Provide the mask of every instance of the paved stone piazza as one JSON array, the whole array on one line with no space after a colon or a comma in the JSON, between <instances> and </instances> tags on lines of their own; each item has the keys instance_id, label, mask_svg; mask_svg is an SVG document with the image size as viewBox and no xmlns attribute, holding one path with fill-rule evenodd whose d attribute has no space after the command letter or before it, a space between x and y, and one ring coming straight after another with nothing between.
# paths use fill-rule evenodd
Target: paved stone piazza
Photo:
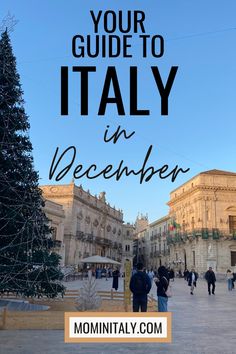
<instances>
[{"instance_id":1,"label":"paved stone piazza","mask_svg":"<svg viewBox=\"0 0 236 354\"><path fill-rule=\"evenodd\" d=\"M127 344L123 343L115 344L106 343L98 344L68 344L64 343L64 332L60 331L34 330L0 331L0 354L10 353L17 354L47 353L52 354L56 353L109 354L113 352L129 354L142 354L146 352L150 354L163 353L169 353L182 354L186 353L197 354L234 354L236 351L236 337L235 333L236 323L236 312L235 308L236 298L236 290L228 292L226 282L216 282L216 295L209 296L207 292L207 286L204 280L199 280L193 296L191 296L186 282L182 279L176 279L173 285L174 296L169 301L169 309L172 313L173 319L173 342L169 344L154 343L142 344L131 343ZM97 279L98 289L110 290L112 280ZM67 283L68 288L76 289L81 287L81 281ZM153 285L151 292L155 294L155 285ZM119 291L122 289L121 282Z\"/></svg>"}]
</instances>

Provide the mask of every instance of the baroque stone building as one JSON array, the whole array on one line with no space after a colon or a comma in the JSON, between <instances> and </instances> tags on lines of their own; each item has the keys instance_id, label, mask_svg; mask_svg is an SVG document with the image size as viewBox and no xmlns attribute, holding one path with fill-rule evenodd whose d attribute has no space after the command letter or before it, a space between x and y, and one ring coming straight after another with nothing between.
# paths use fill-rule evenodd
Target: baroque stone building
<instances>
[{"instance_id":1,"label":"baroque stone building","mask_svg":"<svg viewBox=\"0 0 236 354\"><path fill-rule=\"evenodd\" d=\"M142 215L137 217L135 225L134 250L134 265L138 262L142 262L146 269L157 269L161 265L169 266L169 249L167 243L168 230L170 221L170 217L168 215L149 224L147 216Z\"/></svg>"},{"instance_id":2,"label":"baroque stone building","mask_svg":"<svg viewBox=\"0 0 236 354\"><path fill-rule=\"evenodd\" d=\"M125 260L129 260L133 265L133 249L134 233L135 229L133 224L128 223L123 225L123 242L122 261L122 265L121 270L124 271L124 266Z\"/></svg>"},{"instance_id":3,"label":"baroque stone building","mask_svg":"<svg viewBox=\"0 0 236 354\"><path fill-rule=\"evenodd\" d=\"M167 244L167 239L169 228L170 223L170 219L169 214L149 224L149 238L150 240L149 245L150 245L149 249L148 268L158 269L159 266L163 265L169 267L169 248Z\"/></svg>"},{"instance_id":4,"label":"baroque stone building","mask_svg":"<svg viewBox=\"0 0 236 354\"><path fill-rule=\"evenodd\" d=\"M190 267L194 266L198 272L205 272L208 267L212 266L216 272L225 274L228 268L233 270L236 265L236 173L218 170L210 170L199 174L171 192L168 204L170 208L169 214L174 226L173 230L169 232L168 241L170 252L170 261L175 263L177 266L183 264L183 267Z\"/></svg>"},{"instance_id":5,"label":"baroque stone building","mask_svg":"<svg viewBox=\"0 0 236 354\"><path fill-rule=\"evenodd\" d=\"M125 259L132 259L132 248L133 226L129 224L123 225L123 215L122 211L110 206L106 201L105 192L100 193L99 197L91 195L89 191L84 191L81 185L79 188L73 181L67 185L51 185L41 186L46 203L45 210L46 214L50 220L51 224L54 229L54 240L60 242L60 247L64 249L64 261L65 265L78 265L82 259L93 255L97 255L109 257L123 264ZM60 209L62 219L58 220L58 212Z\"/></svg>"},{"instance_id":6,"label":"baroque stone building","mask_svg":"<svg viewBox=\"0 0 236 354\"><path fill-rule=\"evenodd\" d=\"M184 269L194 267L200 273L204 273L211 265L218 274L225 274L228 267L232 270L236 271L236 173L218 170L210 170L199 174L188 181L170 193L169 210L169 215L148 224L148 219L142 216L137 218L135 225L136 227L134 245L134 264L138 261L142 261L146 268L158 268L161 264L172 268L177 272Z\"/></svg>"},{"instance_id":7,"label":"baroque stone building","mask_svg":"<svg viewBox=\"0 0 236 354\"><path fill-rule=\"evenodd\" d=\"M199 273L205 272L208 267L212 266L216 272L224 274L228 268L235 271L236 263L236 173L217 170L210 170L197 175L170 193L169 210L168 215L149 224L147 216L139 216L134 225L123 223L123 212L111 207L106 201L105 193L100 193L99 197L94 196L74 184L45 186L41 187L46 201L45 210L53 229L53 237L56 251L62 255L62 264L69 265L78 265L82 258L96 254L112 258L122 263L122 269L126 259L133 260L135 264L141 260L147 268L157 268L161 265L169 266L177 271L194 266Z\"/></svg>"},{"instance_id":8,"label":"baroque stone building","mask_svg":"<svg viewBox=\"0 0 236 354\"><path fill-rule=\"evenodd\" d=\"M148 217L141 214L136 219L134 226L134 231L133 252L133 256L134 256L133 260L133 264L135 265L139 262L143 263L146 268L147 264L147 259L149 255L149 250L148 246L149 242L148 235Z\"/></svg>"}]
</instances>

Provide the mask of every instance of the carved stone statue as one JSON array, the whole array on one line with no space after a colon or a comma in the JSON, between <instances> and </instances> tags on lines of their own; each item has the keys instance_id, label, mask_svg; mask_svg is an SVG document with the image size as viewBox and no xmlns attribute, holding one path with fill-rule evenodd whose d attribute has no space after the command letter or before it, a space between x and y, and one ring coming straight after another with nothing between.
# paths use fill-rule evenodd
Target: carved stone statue
<instances>
[{"instance_id":1,"label":"carved stone statue","mask_svg":"<svg viewBox=\"0 0 236 354\"><path fill-rule=\"evenodd\" d=\"M212 258L213 256L213 248L211 243L209 243L208 248L208 258Z\"/></svg>"},{"instance_id":2,"label":"carved stone statue","mask_svg":"<svg viewBox=\"0 0 236 354\"><path fill-rule=\"evenodd\" d=\"M98 199L104 202L105 204L106 200L106 196L105 198L106 192L102 191L104 192L100 192Z\"/></svg>"}]
</instances>

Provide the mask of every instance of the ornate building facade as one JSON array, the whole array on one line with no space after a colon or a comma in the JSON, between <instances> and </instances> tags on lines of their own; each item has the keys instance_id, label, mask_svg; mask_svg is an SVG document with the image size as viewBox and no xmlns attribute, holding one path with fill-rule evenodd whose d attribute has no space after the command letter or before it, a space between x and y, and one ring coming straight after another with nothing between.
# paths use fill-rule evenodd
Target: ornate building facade
<instances>
[{"instance_id":1,"label":"ornate building facade","mask_svg":"<svg viewBox=\"0 0 236 354\"><path fill-rule=\"evenodd\" d=\"M199 174L170 193L169 210L168 215L149 224L147 218L143 217L137 219L134 244L134 263L138 261L142 261L146 268L158 268L161 264L174 269L176 272L193 267L200 273L204 273L210 265L219 274L225 274L227 269L236 270L236 173L218 170L210 170Z\"/></svg>"},{"instance_id":2,"label":"ornate building facade","mask_svg":"<svg viewBox=\"0 0 236 354\"><path fill-rule=\"evenodd\" d=\"M146 268L157 268L161 265L165 265L175 269L175 271L193 267L200 273L204 273L209 266L213 267L217 273L225 274L228 268L235 271L236 263L236 173L217 170L210 170L199 174L170 193L169 210L168 215L151 223L148 222L147 216L140 215L136 220L135 225L124 224L122 211L110 206L106 201L106 197L104 192L97 197L77 186L73 182L67 185L42 186L43 194L46 200L45 210L53 230L53 237L56 251L62 255L62 264L69 265L78 265L81 259L95 254L109 257L120 262L123 266L126 259L133 260L134 264L138 262L143 262Z\"/></svg>"},{"instance_id":3,"label":"ornate building facade","mask_svg":"<svg viewBox=\"0 0 236 354\"><path fill-rule=\"evenodd\" d=\"M167 239L169 227L170 217L166 216L151 223L148 223L148 217L142 215L136 219L135 227L134 248L134 265L138 262L142 262L146 269L157 269L161 265L169 266L169 248L167 244Z\"/></svg>"},{"instance_id":4,"label":"ornate building facade","mask_svg":"<svg viewBox=\"0 0 236 354\"><path fill-rule=\"evenodd\" d=\"M169 248L167 244L167 238L169 230L170 223L170 219L169 214L149 224L149 238L150 240L149 245L149 249L148 268L158 269L159 266L163 265L168 267L170 265L169 254Z\"/></svg>"},{"instance_id":5,"label":"ornate building facade","mask_svg":"<svg viewBox=\"0 0 236 354\"><path fill-rule=\"evenodd\" d=\"M135 265L139 262L143 263L146 268L147 265L147 261L149 254L149 250L148 246L149 244L148 221L148 217L141 214L136 219L134 226L134 231L133 252L133 264Z\"/></svg>"},{"instance_id":6,"label":"ornate building facade","mask_svg":"<svg viewBox=\"0 0 236 354\"><path fill-rule=\"evenodd\" d=\"M129 260L133 265L133 251L134 233L135 229L133 224L128 223L123 225L123 243L122 262L122 271L124 271L124 266L125 260Z\"/></svg>"},{"instance_id":7,"label":"ornate building facade","mask_svg":"<svg viewBox=\"0 0 236 354\"><path fill-rule=\"evenodd\" d=\"M106 256L123 263L126 258L132 259L132 249L133 243L131 239L133 234L133 227L129 224L124 225L122 211L110 206L106 201L105 192L100 193L99 197L91 195L89 191L84 191L82 186L78 187L72 182L67 185L51 185L41 186L46 203L45 210L46 214L50 220L51 224L55 231L55 241L61 241L61 247L64 248L64 261L65 265L73 265L77 266L83 258L95 255ZM63 214L63 219L59 224L57 213L58 207Z\"/></svg>"},{"instance_id":8,"label":"ornate building facade","mask_svg":"<svg viewBox=\"0 0 236 354\"><path fill-rule=\"evenodd\" d=\"M228 268L233 269L236 265L236 173L217 170L210 170L199 174L178 188L171 192L168 204L170 208L169 214L175 225L174 229L169 232L168 241L170 252L170 260L186 268L194 267L199 272L205 272L209 266L212 266L216 272L225 274Z\"/></svg>"}]
</instances>

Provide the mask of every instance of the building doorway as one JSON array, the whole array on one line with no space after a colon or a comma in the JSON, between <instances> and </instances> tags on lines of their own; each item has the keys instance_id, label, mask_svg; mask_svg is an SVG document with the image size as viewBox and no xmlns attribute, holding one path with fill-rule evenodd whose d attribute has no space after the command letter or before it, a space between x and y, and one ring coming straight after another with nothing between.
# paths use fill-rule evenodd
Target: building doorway
<instances>
[{"instance_id":1,"label":"building doorway","mask_svg":"<svg viewBox=\"0 0 236 354\"><path fill-rule=\"evenodd\" d=\"M184 250L184 268L186 271L187 267L187 263L186 250Z\"/></svg>"},{"instance_id":2,"label":"building doorway","mask_svg":"<svg viewBox=\"0 0 236 354\"><path fill-rule=\"evenodd\" d=\"M235 267L236 265L236 251L231 251L231 267Z\"/></svg>"},{"instance_id":3,"label":"building doorway","mask_svg":"<svg viewBox=\"0 0 236 354\"><path fill-rule=\"evenodd\" d=\"M103 257L107 256L105 254L106 250L105 246L103 246L101 252L101 256Z\"/></svg>"}]
</instances>

